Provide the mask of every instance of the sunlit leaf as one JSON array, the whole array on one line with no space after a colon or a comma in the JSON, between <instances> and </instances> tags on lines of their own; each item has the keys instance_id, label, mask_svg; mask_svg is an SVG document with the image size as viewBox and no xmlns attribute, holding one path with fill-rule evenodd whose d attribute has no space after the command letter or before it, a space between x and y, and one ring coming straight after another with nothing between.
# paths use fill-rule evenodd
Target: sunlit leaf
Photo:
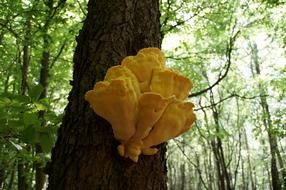
<instances>
[{"instance_id":1,"label":"sunlit leaf","mask_svg":"<svg viewBox=\"0 0 286 190\"><path fill-rule=\"evenodd\" d=\"M42 111L47 110L47 108L44 104L36 102L36 103L33 104L36 106L36 110L38 111Z\"/></svg>"}]
</instances>

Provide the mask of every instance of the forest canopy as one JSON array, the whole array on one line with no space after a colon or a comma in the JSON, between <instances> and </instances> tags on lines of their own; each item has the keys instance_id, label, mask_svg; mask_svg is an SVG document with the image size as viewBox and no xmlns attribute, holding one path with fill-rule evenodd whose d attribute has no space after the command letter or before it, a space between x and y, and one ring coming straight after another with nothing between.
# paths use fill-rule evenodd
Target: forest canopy
<instances>
[{"instance_id":1,"label":"forest canopy","mask_svg":"<svg viewBox=\"0 0 286 190\"><path fill-rule=\"evenodd\" d=\"M170 141L167 146L168 188L172 190L205 189L237 189L286 189L286 44L286 2L277 0L261 0L245 1L233 0L227 1L199 0L160 0L162 44L162 50L166 55L168 67L178 71L192 80L193 88L188 97L189 101L193 102L197 119L190 131L182 136ZM57 138L57 131L61 124L70 91L72 86L73 58L77 38L87 14L87 0L49 0L45 1L27 0L2 0L0 4L0 152L0 189L14 189L24 187L28 189L46 189L47 183L45 169L51 158L51 151Z\"/></svg>"}]
</instances>

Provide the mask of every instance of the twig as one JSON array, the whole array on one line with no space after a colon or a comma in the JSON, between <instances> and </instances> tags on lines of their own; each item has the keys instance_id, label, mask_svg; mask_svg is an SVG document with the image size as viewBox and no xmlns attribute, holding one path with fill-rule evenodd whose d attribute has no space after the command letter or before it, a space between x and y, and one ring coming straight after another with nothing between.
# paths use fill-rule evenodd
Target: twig
<instances>
[{"instance_id":1,"label":"twig","mask_svg":"<svg viewBox=\"0 0 286 190\"><path fill-rule=\"evenodd\" d=\"M52 61L50 65L50 69L51 68L53 67L55 63L58 59L63 51L66 44L66 40L61 47L58 53Z\"/></svg>"},{"instance_id":2,"label":"twig","mask_svg":"<svg viewBox=\"0 0 286 190\"><path fill-rule=\"evenodd\" d=\"M226 77L228 73L232 62L231 61L231 56L233 48L234 43L240 32L241 31L237 31L234 36L229 39L229 44L228 44L226 53L227 61L225 72L222 75L222 72L219 73L219 76L216 82L215 82L207 88L202 90L198 92L193 93L188 96L190 99L190 97L194 97L202 94L212 89L217 85Z\"/></svg>"},{"instance_id":3,"label":"twig","mask_svg":"<svg viewBox=\"0 0 286 190\"><path fill-rule=\"evenodd\" d=\"M86 10L85 12L80 2L78 1L80 0L76 0L76 1L78 4L80 9L86 18L87 15Z\"/></svg>"},{"instance_id":4,"label":"twig","mask_svg":"<svg viewBox=\"0 0 286 190\"><path fill-rule=\"evenodd\" d=\"M196 111L202 110L206 108L210 108L215 106L231 98L236 97L242 99L246 99L250 100L253 99L260 98L260 96L252 96L248 97L244 95L239 95L235 93L231 93L230 95L226 96L226 97L221 99L217 102L215 102L209 105L205 106L202 106L199 108L193 110ZM264 97L268 97L268 95L264 95Z\"/></svg>"}]
</instances>

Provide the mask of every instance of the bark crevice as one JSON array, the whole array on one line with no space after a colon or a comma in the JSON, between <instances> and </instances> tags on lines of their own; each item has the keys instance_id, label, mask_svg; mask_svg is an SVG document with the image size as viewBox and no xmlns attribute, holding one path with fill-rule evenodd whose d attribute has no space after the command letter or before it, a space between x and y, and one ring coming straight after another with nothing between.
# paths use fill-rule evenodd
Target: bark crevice
<instances>
[{"instance_id":1,"label":"bark crevice","mask_svg":"<svg viewBox=\"0 0 286 190\"><path fill-rule=\"evenodd\" d=\"M77 39L78 44L74 56L74 60L73 87L68 99L69 103L66 108L63 123L58 133L58 139L52 153L52 161L48 167L49 179L49 189L109 189L113 190L120 189L135 189L140 190L167 189L166 180L166 174L165 145L160 145L160 152L153 156L141 156L138 163L136 164L119 156L116 148L118 143L113 137L111 126L103 119L95 115L89 105L84 99L85 92L91 89L96 82L102 80L108 68L112 66L120 64L121 60L128 55L135 55L137 51L145 47L160 47L161 43L161 38L159 18L159 2L151 0L142 1L134 0L112 0L110 1L90 1L88 5L88 14L83 27Z\"/></svg>"}]
</instances>

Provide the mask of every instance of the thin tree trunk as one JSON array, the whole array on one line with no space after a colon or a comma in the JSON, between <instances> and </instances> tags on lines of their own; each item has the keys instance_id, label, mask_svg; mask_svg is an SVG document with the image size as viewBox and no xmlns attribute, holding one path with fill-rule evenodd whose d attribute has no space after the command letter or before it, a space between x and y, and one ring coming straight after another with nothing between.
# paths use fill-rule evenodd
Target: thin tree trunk
<instances>
[{"instance_id":1,"label":"thin tree trunk","mask_svg":"<svg viewBox=\"0 0 286 190\"><path fill-rule=\"evenodd\" d=\"M276 190L274 189L273 188L271 177L271 170L270 172L268 166L267 168L268 182L269 190Z\"/></svg>"},{"instance_id":2,"label":"thin tree trunk","mask_svg":"<svg viewBox=\"0 0 286 190\"><path fill-rule=\"evenodd\" d=\"M215 184L213 184L214 180L215 179L213 173L215 172L213 172L214 170L212 166L212 155L210 151L209 153L209 157L208 155L209 159L209 176L208 174L209 181L208 183L210 188L209 188L210 190L215 189Z\"/></svg>"},{"instance_id":3,"label":"thin tree trunk","mask_svg":"<svg viewBox=\"0 0 286 190\"><path fill-rule=\"evenodd\" d=\"M222 145L222 141L220 137L218 135L215 140L212 140L212 144L211 142L213 152L216 160L217 169L218 177L219 183L218 181L219 189L224 190L232 190L232 186L229 172L226 165L224 153ZM213 116L215 124L217 134L218 134L220 129L218 128L220 127L219 120L218 112L215 106L214 106L210 109L212 109ZM214 102L212 91L210 97L212 105L215 105Z\"/></svg>"},{"instance_id":4,"label":"thin tree trunk","mask_svg":"<svg viewBox=\"0 0 286 190\"><path fill-rule=\"evenodd\" d=\"M185 174L186 170L185 172L185 163L183 160L182 163L180 165L181 177L180 175L181 183L181 190L184 190L185 188L185 178L186 180ZM183 138L181 149L182 153L185 154L185 139Z\"/></svg>"},{"instance_id":5,"label":"thin tree trunk","mask_svg":"<svg viewBox=\"0 0 286 190\"><path fill-rule=\"evenodd\" d=\"M263 116L262 120L267 132L269 141L271 158L271 181L273 190L282 190L281 184L280 183L280 179L277 164L276 157L276 153L279 152L277 144L277 140L275 135L272 134L272 122L268 104L265 95L265 90L261 84L259 84L258 87L259 88L260 102L263 112ZM254 64L254 70L252 66L252 72L254 76L256 75L260 75L260 65L259 61L257 45L255 43L251 46L252 52L252 60Z\"/></svg>"},{"instance_id":6,"label":"thin tree trunk","mask_svg":"<svg viewBox=\"0 0 286 190\"><path fill-rule=\"evenodd\" d=\"M279 165L279 167L281 171L283 182L283 188L286 189L286 167L284 167L284 165L282 157L278 148L277 141L276 142L277 151L276 153Z\"/></svg>"},{"instance_id":7,"label":"thin tree trunk","mask_svg":"<svg viewBox=\"0 0 286 190\"><path fill-rule=\"evenodd\" d=\"M26 188L26 180L24 171L25 171L24 163L23 159L19 158L18 163L18 190L25 190Z\"/></svg>"},{"instance_id":8,"label":"thin tree trunk","mask_svg":"<svg viewBox=\"0 0 286 190\"><path fill-rule=\"evenodd\" d=\"M40 96L40 99L45 98L46 98L47 94L48 85L49 65L49 57L50 55L48 51L46 50L44 50L42 56L41 64L40 79L40 83L43 87L43 91ZM36 172L35 175L36 182L35 187L36 190L42 190L42 189L44 186L46 179L46 175L44 171L43 164L40 162L36 162L35 165ZM44 128L46 124L44 120L44 116L45 112L44 111L40 111L39 114L39 118L41 118L43 119L43 123L40 125ZM43 152L41 146L38 144L36 144L36 154L42 153ZM44 47L48 47L48 41L46 37L44 37Z\"/></svg>"},{"instance_id":9,"label":"thin tree trunk","mask_svg":"<svg viewBox=\"0 0 286 190\"><path fill-rule=\"evenodd\" d=\"M246 180L245 174L244 163L242 160L241 167L241 175L242 181L241 179L242 182L242 184L241 189L239 185L238 188L238 189L247 190L249 185L248 184L248 180Z\"/></svg>"},{"instance_id":10,"label":"thin tree trunk","mask_svg":"<svg viewBox=\"0 0 286 190\"><path fill-rule=\"evenodd\" d=\"M196 185L196 190L201 190L203 186L202 181L200 177L197 176L199 175L195 175L196 179L195 177L196 181L195 179ZM196 164L199 169L200 167L200 160L198 155L196 153L195 156L196 154L195 158Z\"/></svg>"},{"instance_id":11,"label":"thin tree trunk","mask_svg":"<svg viewBox=\"0 0 286 190\"><path fill-rule=\"evenodd\" d=\"M221 171L221 167L219 159L217 145L216 146L216 142L217 141L213 140L211 142L213 154L214 154L214 160L216 168L217 182L217 186L219 190L225 190L225 184L223 176Z\"/></svg>"},{"instance_id":12,"label":"thin tree trunk","mask_svg":"<svg viewBox=\"0 0 286 190\"><path fill-rule=\"evenodd\" d=\"M134 163L119 156L116 148L118 143L113 136L111 126L104 120L100 117L96 116L88 104L84 99L84 94L94 86L95 82L103 80L104 75L109 67L120 64L121 60L128 55L133 55L142 48L147 47L160 47L161 39L159 17L159 1L149 0L144 1L136 0L121 0L99 1L90 0L88 4L88 14L83 27L77 39L78 44L74 56L74 62L73 87L69 97L69 103L65 111L65 115L63 121L55 147L52 153L52 161L47 169L49 174L49 185L48 189L82 189L86 190L93 189L115 190L120 189L137 189L135 190L167 189L166 180L166 174L165 145L157 146L160 150L155 156L140 156L138 163Z\"/></svg>"},{"instance_id":13,"label":"thin tree trunk","mask_svg":"<svg viewBox=\"0 0 286 190\"><path fill-rule=\"evenodd\" d=\"M0 171L0 190L3 186L5 181L5 174L6 176L5 170L1 168Z\"/></svg>"},{"instance_id":14,"label":"thin tree trunk","mask_svg":"<svg viewBox=\"0 0 286 190\"><path fill-rule=\"evenodd\" d=\"M174 183L175 176L173 170L174 172L173 166L170 164L169 163L168 170L168 185L169 183L168 189L171 190L176 190Z\"/></svg>"},{"instance_id":15,"label":"thin tree trunk","mask_svg":"<svg viewBox=\"0 0 286 190\"><path fill-rule=\"evenodd\" d=\"M208 190L212 190L213 189L212 186L213 179L211 174L213 173L211 165L212 161L211 163L211 154L209 154L208 147L204 146L204 172L206 177L207 183L207 188Z\"/></svg>"},{"instance_id":16,"label":"thin tree trunk","mask_svg":"<svg viewBox=\"0 0 286 190\"><path fill-rule=\"evenodd\" d=\"M43 90L39 98L42 99L47 97L48 84L49 70L49 60L50 54L48 50L49 48L48 35L47 37L48 29L48 24L46 24L44 29L43 44L44 49L42 55L41 65L40 76L39 84L41 84L43 88ZM35 165L36 172L35 173L35 177L36 181L35 188L37 190L41 190L44 186L46 179L46 175L44 171L43 164L40 162L36 162ZM39 114L39 118L42 118L43 121L41 125L43 127L45 127L46 123L44 120L44 116L45 112L40 110ZM39 154L43 152L41 146L37 143L35 147L36 149L36 154ZM48 22L50 21L45 21Z\"/></svg>"},{"instance_id":17,"label":"thin tree trunk","mask_svg":"<svg viewBox=\"0 0 286 190\"><path fill-rule=\"evenodd\" d=\"M174 175L173 182L173 188L174 190L178 189L177 186L178 176L176 174L176 170L174 167L174 171L173 169L174 173L173 177ZM176 167L177 167L177 166L176 165Z\"/></svg>"},{"instance_id":18,"label":"thin tree trunk","mask_svg":"<svg viewBox=\"0 0 286 190\"><path fill-rule=\"evenodd\" d=\"M180 174L181 181L180 186L181 188L179 189L184 190L185 188L185 165L183 162L180 166L181 176Z\"/></svg>"},{"instance_id":19,"label":"thin tree trunk","mask_svg":"<svg viewBox=\"0 0 286 190\"><path fill-rule=\"evenodd\" d=\"M29 41L31 25L30 20L27 20L25 24L26 29L25 27L26 32L24 41L23 54L23 63L21 66L21 70L22 74L20 90L20 95L25 95L27 90L28 85L27 83L29 64ZM25 162L23 158L19 158L18 163L18 190L25 190L26 188L25 166Z\"/></svg>"},{"instance_id":20,"label":"thin tree trunk","mask_svg":"<svg viewBox=\"0 0 286 190\"><path fill-rule=\"evenodd\" d=\"M31 24L30 20L27 20L25 23L25 32L26 32L24 40L23 53L23 64L21 66L21 72L22 76L21 83L20 93L21 95L25 95L27 90L28 85L27 82L28 75L29 63L29 40L30 36Z\"/></svg>"},{"instance_id":21,"label":"thin tree trunk","mask_svg":"<svg viewBox=\"0 0 286 190\"><path fill-rule=\"evenodd\" d=\"M252 168L252 167L250 155L251 155L249 146L248 141L246 130L244 129L245 144L247 152L247 161L249 174L248 174L250 178L251 185L251 189L254 190L256 190L256 184L253 178L253 171L256 169ZM246 183L248 184L248 182ZM248 185L247 186L248 189Z\"/></svg>"},{"instance_id":22,"label":"thin tree trunk","mask_svg":"<svg viewBox=\"0 0 286 190\"><path fill-rule=\"evenodd\" d=\"M237 160L238 158L234 172L233 189L234 189L236 188L237 178L239 168L240 162L243 162L243 160L241 160L242 155L241 154L241 148L242 144L241 139L241 132L239 132L239 140L238 144L239 142L238 153L239 154Z\"/></svg>"},{"instance_id":23,"label":"thin tree trunk","mask_svg":"<svg viewBox=\"0 0 286 190\"><path fill-rule=\"evenodd\" d=\"M214 169L215 171L214 167L218 168L215 160L215 158L213 162L212 159L212 152L214 153L214 148L213 143L214 143L213 141L209 142L209 139L205 138L207 142L207 146L204 147L204 152L206 156L207 154L206 158L208 158L208 162L207 165L209 166L205 167L205 169L206 177L208 182L207 189L209 190L216 189L216 188L216 184L218 186L217 188L220 188L219 185L219 180L214 177L219 175L217 171L215 174ZM205 110L203 108L202 110L204 115L204 119L206 124L205 124L209 134L210 134L209 129L209 123L207 114ZM211 163L215 163L213 168L213 164ZM207 151L211 149L212 151Z\"/></svg>"},{"instance_id":24,"label":"thin tree trunk","mask_svg":"<svg viewBox=\"0 0 286 190\"><path fill-rule=\"evenodd\" d=\"M17 161L15 161L14 165L13 165L10 178L7 186L7 190L12 190L12 188L15 176L15 173L17 165ZM6 189L6 187L3 187L3 189Z\"/></svg>"},{"instance_id":25,"label":"thin tree trunk","mask_svg":"<svg viewBox=\"0 0 286 190\"><path fill-rule=\"evenodd\" d=\"M238 172L240 163L243 163L242 152L242 131L240 130L238 135L239 139L238 154L238 159L236 155L235 158L237 158L237 161L236 166L234 172L233 189L236 189L236 187ZM236 126L239 130L241 127L241 122L240 111L241 113L239 103L237 97L236 99L236 109L237 107L236 113L237 117L236 122ZM233 147L237 145L235 145L230 148L234 150L235 150L235 147ZM231 154L231 157L233 157L233 154Z\"/></svg>"},{"instance_id":26,"label":"thin tree trunk","mask_svg":"<svg viewBox=\"0 0 286 190\"><path fill-rule=\"evenodd\" d=\"M48 33L49 25L51 20L52 14L54 14L54 2L53 0L47 0L45 3L48 8L46 19L43 29L43 49L41 63L40 77L39 84L41 84L43 88L43 90L39 98L42 99L47 97L47 94L49 82L48 83L49 75L49 68L50 60L49 62L50 56L49 47L50 45L48 37ZM42 163L40 162L36 162L35 165L36 172L35 173L35 177L36 181L35 188L37 190L42 190L45 184L46 180L46 175L44 171L44 167ZM39 111L39 116L42 120L41 126L45 128L46 124L44 117L45 115L45 111ZM43 152L42 147L38 144L36 144L36 154L39 154ZM61 3L64 4L65 0L62 0Z\"/></svg>"},{"instance_id":27,"label":"thin tree trunk","mask_svg":"<svg viewBox=\"0 0 286 190\"><path fill-rule=\"evenodd\" d=\"M22 69L22 75L21 86L20 93L21 95L25 95L25 94L27 90L27 79L28 75L29 61L29 48L28 44L25 44L23 48L23 63L21 71Z\"/></svg>"}]
</instances>

